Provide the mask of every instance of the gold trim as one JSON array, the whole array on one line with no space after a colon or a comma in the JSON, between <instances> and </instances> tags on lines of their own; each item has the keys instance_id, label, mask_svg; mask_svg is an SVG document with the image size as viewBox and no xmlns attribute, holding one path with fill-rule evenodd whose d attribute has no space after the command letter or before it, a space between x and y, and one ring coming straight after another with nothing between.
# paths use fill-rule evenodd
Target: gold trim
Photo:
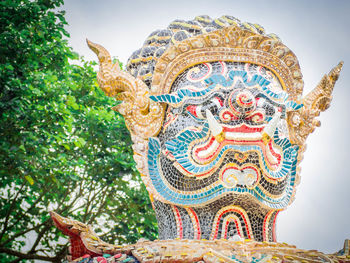
<instances>
[{"instance_id":1,"label":"gold trim","mask_svg":"<svg viewBox=\"0 0 350 263\"><path fill-rule=\"evenodd\" d=\"M169 93L172 84L178 75L188 68L194 65L205 62L222 61L245 62L260 65L265 67L272 71L279 79L283 87L291 96L295 98L302 93L303 87L302 77L298 61L294 53L281 43L280 41L267 36L252 32L234 25L220 29L216 31L196 36L182 41L170 46L158 60L155 69L152 81L152 87L151 91L152 95L159 95Z\"/></svg>"}]
</instances>

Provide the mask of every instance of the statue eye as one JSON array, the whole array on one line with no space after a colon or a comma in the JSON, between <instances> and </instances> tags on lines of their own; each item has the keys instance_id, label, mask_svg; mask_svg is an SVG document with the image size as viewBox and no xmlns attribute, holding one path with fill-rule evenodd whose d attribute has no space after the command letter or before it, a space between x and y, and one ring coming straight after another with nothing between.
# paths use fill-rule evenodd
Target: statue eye
<instances>
[{"instance_id":1,"label":"statue eye","mask_svg":"<svg viewBox=\"0 0 350 263\"><path fill-rule=\"evenodd\" d=\"M257 107L258 107L262 108L266 102L266 100L265 99L261 97L257 97L256 99L256 103Z\"/></svg>"},{"instance_id":2,"label":"statue eye","mask_svg":"<svg viewBox=\"0 0 350 263\"><path fill-rule=\"evenodd\" d=\"M213 97L213 98L205 103L198 105L190 105L186 107L187 112L192 116L198 119L199 119L203 120L206 119L206 112L205 114L206 109L209 109L212 113L219 112L219 110L224 106L223 99L219 97Z\"/></svg>"},{"instance_id":3,"label":"statue eye","mask_svg":"<svg viewBox=\"0 0 350 263\"><path fill-rule=\"evenodd\" d=\"M217 109L219 109L223 107L224 105L223 99L219 97L214 97L212 100L212 101L217 107Z\"/></svg>"},{"instance_id":4,"label":"statue eye","mask_svg":"<svg viewBox=\"0 0 350 263\"><path fill-rule=\"evenodd\" d=\"M266 116L273 116L278 110L278 112L282 112L282 116L284 116L286 110L284 105L278 103L271 100L267 98L259 97L255 99L257 100L256 101L257 107L264 110L266 114Z\"/></svg>"},{"instance_id":5,"label":"statue eye","mask_svg":"<svg viewBox=\"0 0 350 263\"><path fill-rule=\"evenodd\" d=\"M266 115L271 116L273 116L274 115L276 110L274 106L268 103L265 103L263 107L261 107L265 110L266 114Z\"/></svg>"},{"instance_id":6,"label":"statue eye","mask_svg":"<svg viewBox=\"0 0 350 263\"><path fill-rule=\"evenodd\" d=\"M190 105L186 107L186 109L190 114L191 115L196 118L201 119L205 119L205 111L202 111L202 105Z\"/></svg>"}]
</instances>

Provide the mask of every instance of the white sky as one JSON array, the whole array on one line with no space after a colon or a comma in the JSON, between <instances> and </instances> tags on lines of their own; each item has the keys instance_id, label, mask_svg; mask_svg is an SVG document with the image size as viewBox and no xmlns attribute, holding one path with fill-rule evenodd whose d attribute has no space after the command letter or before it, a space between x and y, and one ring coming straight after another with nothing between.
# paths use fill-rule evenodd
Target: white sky
<instances>
[{"instance_id":1,"label":"white sky","mask_svg":"<svg viewBox=\"0 0 350 263\"><path fill-rule=\"evenodd\" d=\"M315 0L274 1L264 0L237 1L233 0L191 0L154 1L88 0L67 0L64 8L67 12L66 17L69 24L67 28L71 35L70 44L75 50L89 60L96 60L95 54L87 48L85 38L103 45L113 56L117 56L125 64L132 52L141 47L147 36L154 30L165 28L174 19L190 20L199 15L208 15L214 18L224 15L232 15L243 21L258 23L263 26L268 33L276 33L282 40L298 57L304 77L305 85L304 91L308 92L317 85L322 76L341 60L345 62L342 74L335 88L333 101L331 107L319 117L322 124L308 139L308 147L302 163L301 183L297 189L296 201L285 211L280 213L277 220L277 241L292 244L304 249L317 249L323 252L332 253L342 248L344 239L350 238L350 173L346 167L350 162L349 153L350 145L348 136L350 125L350 112L347 104L350 99L350 44L350 1L342 0L335 1Z\"/></svg>"}]
</instances>

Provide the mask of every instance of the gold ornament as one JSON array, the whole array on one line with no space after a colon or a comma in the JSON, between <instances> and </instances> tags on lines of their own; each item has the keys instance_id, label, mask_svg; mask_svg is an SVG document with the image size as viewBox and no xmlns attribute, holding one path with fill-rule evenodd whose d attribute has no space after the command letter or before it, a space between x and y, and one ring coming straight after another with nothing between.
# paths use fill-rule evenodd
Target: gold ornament
<instances>
[{"instance_id":1,"label":"gold ornament","mask_svg":"<svg viewBox=\"0 0 350 263\"><path fill-rule=\"evenodd\" d=\"M87 40L87 43L91 50L95 52L99 60L99 71L97 75L97 79L100 86L107 96L114 97L122 103L111 108L123 115L127 126L131 134L134 145L134 158L141 173L147 173L147 165L146 158L148 138L157 135L162 126L165 107L149 99L149 90L146 84L142 81L134 77L130 74L121 70L118 63L113 64L109 52L102 46Z\"/></svg>"}]
</instances>

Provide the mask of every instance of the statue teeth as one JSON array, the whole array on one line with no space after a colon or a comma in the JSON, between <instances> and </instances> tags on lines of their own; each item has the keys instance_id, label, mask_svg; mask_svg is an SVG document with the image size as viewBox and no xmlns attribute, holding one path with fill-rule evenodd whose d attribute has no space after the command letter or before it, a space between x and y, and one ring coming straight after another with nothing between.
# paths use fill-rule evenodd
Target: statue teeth
<instances>
[{"instance_id":1,"label":"statue teeth","mask_svg":"<svg viewBox=\"0 0 350 263\"><path fill-rule=\"evenodd\" d=\"M223 127L220 124L215 118L209 109L206 109L206 115L209 126L209 130L210 129L212 133L215 138L219 143L223 141L224 139Z\"/></svg>"},{"instance_id":2,"label":"statue teeth","mask_svg":"<svg viewBox=\"0 0 350 263\"><path fill-rule=\"evenodd\" d=\"M266 127L264 128L263 133L263 137L265 137L272 138L279 122L281 117L281 112L276 112L275 114L270 121Z\"/></svg>"},{"instance_id":3,"label":"statue teeth","mask_svg":"<svg viewBox=\"0 0 350 263\"><path fill-rule=\"evenodd\" d=\"M210 130L212 131L213 136L216 136L222 133L223 129L222 127L215 118L209 109L206 109L206 114Z\"/></svg>"}]
</instances>

